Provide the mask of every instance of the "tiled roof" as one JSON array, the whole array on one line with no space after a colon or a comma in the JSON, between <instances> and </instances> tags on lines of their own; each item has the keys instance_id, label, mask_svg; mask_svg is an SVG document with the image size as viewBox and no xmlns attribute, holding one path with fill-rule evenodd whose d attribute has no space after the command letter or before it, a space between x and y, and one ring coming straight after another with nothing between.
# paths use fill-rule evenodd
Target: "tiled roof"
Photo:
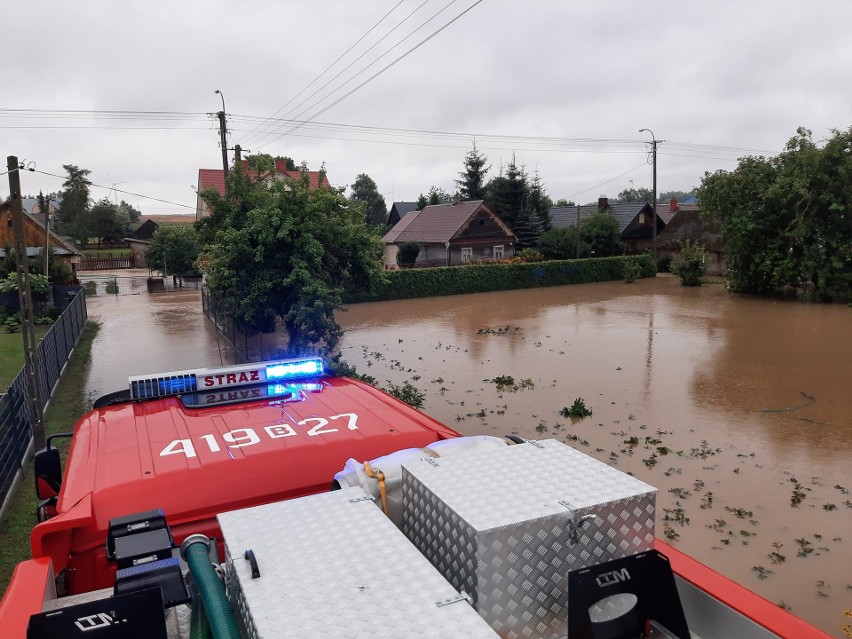
<instances>
[{"instance_id":1,"label":"tiled roof","mask_svg":"<svg viewBox=\"0 0 852 639\"><path fill-rule=\"evenodd\" d=\"M383 238L386 243L400 242L413 240L424 244L433 243L443 243L449 241L464 225L467 221L483 204L483 200L475 200L465 202L434 205L425 207L420 211L409 213L392 229ZM397 229L401 225L406 225L401 229Z\"/></svg>"},{"instance_id":2,"label":"tiled roof","mask_svg":"<svg viewBox=\"0 0 852 639\"><path fill-rule=\"evenodd\" d=\"M214 187L220 194L225 194L225 179L224 170L220 169L199 169L199 192ZM291 171L286 169L286 163L282 161L276 161L276 171L295 180L300 180L302 175L300 170ZM313 190L319 187L321 171L307 171L309 182L309 189ZM322 185L328 187L329 183L327 176L323 176L323 180ZM248 169L248 163L244 160L243 165ZM254 175L253 170L250 174Z\"/></svg>"},{"instance_id":3,"label":"tiled roof","mask_svg":"<svg viewBox=\"0 0 852 639\"><path fill-rule=\"evenodd\" d=\"M659 233L657 240L659 248L671 250L680 250L680 243L688 239L703 244L708 251L721 251L722 247L718 237L718 227L713 223L700 217L700 210L679 210L663 231Z\"/></svg>"},{"instance_id":4,"label":"tiled roof","mask_svg":"<svg viewBox=\"0 0 852 639\"><path fill-rule=\"evenodd\" d=\"M645 207L651 208L649 204L642 202L610 203L605 210L619 221L619 233L623 233L628 226ZM554 207L550 209L551 224L553 228L562 228L575 227L577 219L577 206L568 206L566 207ZM580 221L591 216L599 210L597 204L580 206Z\"/></svg>"}]
</instances>

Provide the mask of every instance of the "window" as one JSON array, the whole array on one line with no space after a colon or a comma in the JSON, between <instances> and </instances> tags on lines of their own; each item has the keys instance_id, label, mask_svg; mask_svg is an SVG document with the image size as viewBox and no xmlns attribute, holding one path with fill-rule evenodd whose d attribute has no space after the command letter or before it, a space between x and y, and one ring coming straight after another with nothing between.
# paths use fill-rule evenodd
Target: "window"
<instances>
[{"instance_id":1,"label":"window","mask_svg":"<svg viewBox=\"0 0 852 639\"><path fill-rule=\"evenodd\" d=\"M640 225L644 225L646 221L646 217L644 212L641 212L639 216L639 223Z\"/></svg>"},{"instance_id":2,"label":"window","mask_svg":"<svg viewBox=\"0 0 852 639\"><path fill-rule=\"evenodd\" d=\"M504 245L498 245L493 247L493 257L496 261L496 259L503 259L504 255Z\"/></svg>"},{"instance_id":3,"label":"window","mask_svg":"<svg viewBox=\"0 0 852 639\"><path fill-rule=\"evenodd\" d=\"M462 247L461 250L461 260L464 264L464 262L470 262L472 259L472 247Z\"/></svg>"}]
</instances>

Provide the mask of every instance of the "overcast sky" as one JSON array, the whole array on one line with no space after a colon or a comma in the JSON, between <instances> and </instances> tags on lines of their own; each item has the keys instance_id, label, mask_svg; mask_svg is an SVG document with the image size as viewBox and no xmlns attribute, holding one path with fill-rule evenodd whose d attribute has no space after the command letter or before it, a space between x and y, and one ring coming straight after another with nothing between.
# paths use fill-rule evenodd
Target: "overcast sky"
<instances>
[{"instance_id":1,"label":"overcast sky","mask_svg":"<svg viewBox=\"0 0 852 639\"><path fill-rule=\"evenodd\" d=\"M646 160L647 127L660 140L658 190L690 190L706 171L735 168L736 158L746 154L776 155L800 125L812 129L817 140L852 124L852 2L845 0L598 1L484 0L399 62L323 113L318 112L374 74L472 5L471 0L364 0L274 1L270 0L16 1L3 3L4 57L0 70L0 156L16 155L46 173L63 174L63 163L90 169L95 200L110 195L109 186L182 204L188 208L118 193L146 213L194 213L198 168L221 168L217 129L211 115L222 108L218 88L225 98L231 145L306 161L312 170L325 163L332 185L350 185L362 171L373 177L387 202L415 199L434 185L450 190L475 137L496 172L514 153L530 172L538 170L550 196L588 202L631 186L650 188L652 171ZM38 173L22 173L23 193L58 191L62 180ZM174 112L169 117L143 114L109 118L88 111ZM82 110L73 117L15 112L11 109ZM297 128L285 121L263 122L271 115L288 120L313 120ZM324 75L316 78L364 35L363 39ZM5 176L0 181L0 194L9 194ZM417 134L411 131L446 132L460 135Z\"/></svg>"}]
</instances>

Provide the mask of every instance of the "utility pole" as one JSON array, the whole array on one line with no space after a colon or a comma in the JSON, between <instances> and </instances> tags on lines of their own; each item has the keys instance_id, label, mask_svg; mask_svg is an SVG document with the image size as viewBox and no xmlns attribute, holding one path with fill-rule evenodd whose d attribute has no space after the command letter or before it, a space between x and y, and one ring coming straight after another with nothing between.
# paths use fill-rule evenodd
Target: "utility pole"
<instances>
[{"instance_id":1,"label":"utility pole","mask_svg":"<svg viewBox=\"0 0 852 639\"><path fill-rule=\"evenodd\" d=\"M220 144L222 152L223 167L226 177L228 172L228 159L227 155L226 126L225 112L220 110L217 114L219 119L220 137Z\"/></svg>"},{"instance_id":2,"label":"utility pole","mask_svg":"<svg viewBox=\"0 0 852 639\"><path fill-rule=\"evenodd\" d=\"M28 402L32 411L32 433L34 446L37 450L45 447L45 425L43 419L43 410L45 402L43 401L40 370L40 363L37 357L33 317L33 308L27 259L24 223L20 184L19 163L16 156L7 156L7 166L9 177L11 214L15 239L15 248L17 259L17 275L21 323L25 360L25 374L27 385Z\"/></svg>"},{"instance_id":3,"label":"utility pole","mask_svg":"<svg viewBox=\"0 0 852 639\"><path fill-rule=\"evenodd\" d=\"M40 191L40 205L44 210L41 212L44 214L45 232L44 259L44 273L45 277L49 277L49 233L50 235L49 226L49 197L44 197Z\"/></svg>"},{"instance_id":4,"label":"utility pole","mask_svg":"<svg viewBox=\"0 0 852 639\"><path fill-rule=\"evenodd\" d=\"M664 140L657 140L653 132L649 129L643 128L638 131L651 133L652 139L652 168L653 182L652 189L653 189L651 206L652 208L652 254L655 264L657 259L657 218L656 209L657 187L657 147L659 143L664 142Z\"/></svg>"},{"instance_id":5,"label":"utility pole","mask_svg":"<svg viewBox=\"0 0 852 639\"><path fill-rule=\"evenodd\" d=\"M576 259L580 259L580 205L576 205L576 224L577 238L576 255Z\"/></svg>"},{"instance_id":6,"label":"utility pole","mask_svg":"<svg viewBox=\"0 0 852 639\"><path fill-rule=\"evenodd\" d=\"M225 116L226 112L224 97L222 93L218 88L213 93L219 94L222 102L222 110L217 113L219 121L220 135L220 144L222 152L224 174L226 178L228 172L227 143L226 134L227 136L226 120Z\"/></svg>"}]
</instances>

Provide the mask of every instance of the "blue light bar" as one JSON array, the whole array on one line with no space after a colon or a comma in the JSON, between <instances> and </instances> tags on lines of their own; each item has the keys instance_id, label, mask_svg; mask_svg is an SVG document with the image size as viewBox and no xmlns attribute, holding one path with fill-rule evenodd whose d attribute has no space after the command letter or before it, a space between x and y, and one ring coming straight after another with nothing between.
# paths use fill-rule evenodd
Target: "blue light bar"
<instances>
[{"instance_id":1,"label":"blue light bar","mask_svg":"<svg viewBox=\"0 0 852 639\"><path fill-rule=\"evenodd\" d=\"M280 363L266 367L266 379L270 381L275 380L288 380L303 379L320 375L323 373L323 364L320 358L297 361Z\"/></svg>"}]
</instances>

